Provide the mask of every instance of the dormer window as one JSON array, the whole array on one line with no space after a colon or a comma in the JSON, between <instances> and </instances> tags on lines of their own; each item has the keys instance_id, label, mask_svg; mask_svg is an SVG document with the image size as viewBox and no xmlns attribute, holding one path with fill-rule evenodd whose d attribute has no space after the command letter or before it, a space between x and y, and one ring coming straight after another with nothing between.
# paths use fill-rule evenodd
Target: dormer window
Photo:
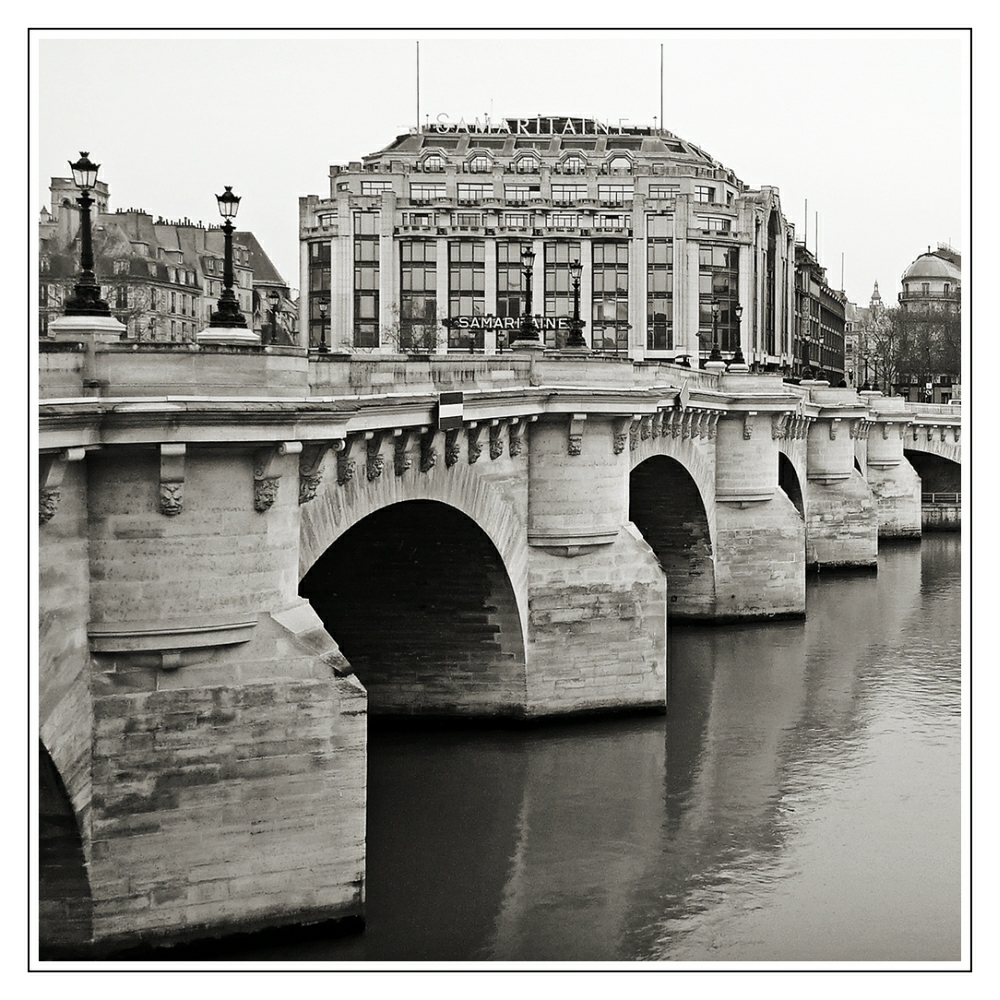
<instances>
[{"instance_id":1,"label":"dormer window","mask_svg":"<svg viewBox=\"0 0 1000 1000\"><path fill-rule=\"evenodd\" d=\"M516 164L516 170L520 173L534 173L538 172L539 166L539 159L533 155L527 155L520 158Z\"/></svg>"},{"instance_id":2,"label":"dormer window","mask_svg":"<svg viewBox=\"0 0 1000 1000\"><path fill-rule=\"evenodd\" d=\"M439 155L435 154L431 154L424 159L423 164L424 171L429 172L440 172L444 170L444 159Z\"/></svg>"},{"instance_id":3,"label":"dormer window","mask_svg":"<svg viewBox=\"0 0 1000 1000\"><path fill-rule=\"evenodd\" d=\"M608 166L609 172L613 174L626 174L631 173L632 167L631 160L625 156L615 156L610 159Z\"/></svg>"},{"instance_id":4,"label":"dormer window","mask_svg":"<svg viewBox=\"0 0 1000 1000\"><path fill-rule=\"evenodd\" d=\"M468 168L470 172L489 172L491 168L491 163L489 157L481 154L477 154L471 158L468 163Z\"/></svg>"},{"instance_id":5,"label":"dormer window","mask_svg":"<svg viewBox=\"0 0 1000 1000\"><path fill-rule=\"evenodd\" d=\"M585 167L585 162L580 156L568 156L562 163L562 172L565 173L575 174L582 173Z\"/></svg>"}]
</instances>

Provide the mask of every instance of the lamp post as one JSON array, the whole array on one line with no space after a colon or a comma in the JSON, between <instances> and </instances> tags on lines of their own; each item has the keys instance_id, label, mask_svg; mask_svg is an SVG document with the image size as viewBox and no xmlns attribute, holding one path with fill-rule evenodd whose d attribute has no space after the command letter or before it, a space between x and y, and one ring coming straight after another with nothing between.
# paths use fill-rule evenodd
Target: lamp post
<instances>
[{"instance_id":1,"label":"lamp post","mask_svg":"<svg viewBox=\"0 0 1000 1000\"><path fill-rule=\"evenodd\" d=\"M709 361L716 362L721 362L722 360L718 342L718 321L720 305L717 299L713 298L711 305L712 311L712 319L713 345L710 354Z\"/></svg>"},{"instance_id":2,"label":"lamp post","mask_svg":"<svg viewBox=\"0 0 1000 1000\"><path fill-rule=\"evenodd\" d=\"M79 161L70 164L74 182L81 193L77 200L80 207L81 223L80 227L81 241L80 275L72 297L65 302L63 313L67 316L110 316L110 307L100 297L100 287L95 277L90 211L93 200L89 193L96 185L99 166L89 161L89 152L81 152Z\"/></svg>"},{"instance_id":3,"label":"lamp post","mask_svg":"<svg viewBox=\"0 0 1000 1000\"><path fill-rule=\"evenodd\" d=\"M241 313L233 287L234 281L232 239L234 228L231 220L237 215L240 197L233 194L231 186L226 186L223 194L216 195L220 214L225 221L223 225L224 239L224 252L223 291L220 297L217 310L212 313L209 325L211 329L226 328L224 329L243 328L247 326L245 317Z\"/></svg>"},{"instance_id":4,"label":"lamp post","mask_svg":"<svg viewBox=\"0 0 1000 1000\"><path fill-rule=\"evenodd\" d=\"M267 342L273 344L277 342L277 327L278 305L281 297L277 291L272 289L268 293L268 297L271 307L271 318L270 333Z\"/></svg>"},{"instance_id":5,"label":"lamp post","mask_svg":"<svg viewBox=\"0 0 1000 1000\"><path fill-rule=\"evenodd\" d=\"M318 349L320 353L328 353L328 348L326 342L326 318L328 307L326 300L320 300L318 306L320 313L320 343Z\"/></svg>"},{"instance_id":6,"label":"lamp post","mask_svg":"<svg viewBox=\"0 0 1000 1000\"><path fill-rule=\"evenodd\" d=\"M747 368L745 360L742 352L741 341L741 320L743 309L742 305L738 304L734 307L737 323L737 342L735 352L729 366L738 366L743 368Z\"/></svg>"},{"instance_id":7,"label":"lamp post","mask_svg":"<svg viewBox=\"0 0 1000 1000\"><path fill-rule=\"evenodd\" d=\"M518 343L526 347L542 347L538 331L531 316L532 296L532 280L533 268L536 255L530 244L524 244L521 250L522 272L525 282L525 307L521 320Z\"/></svg>"},{"instance_id":8,"label":"lamp post","mask_svg":"<svg viewBox=\"0 0 1000 1000\"><path fill-rule=\"evenodd\" d=\"M580 284L582 272L582 265L578 259L569 264L569 270L573 286L574 305L570 333L565 344L565 348L576 351L588 350L588 346L582 334L582 327L586 324L580 318Z\"/></svg>"},{"instance_id":9,"label":"lamp post","mask_svg":"<svg viewBox=\"0 0 1000 1000\"><path fill-rule=\"evenodd\" d=\"M871 387L868 376L868 367L869 357L866 353L862 358L864 365L864 382L861 391L871 391Z\"/></svg>"}]
</instances>

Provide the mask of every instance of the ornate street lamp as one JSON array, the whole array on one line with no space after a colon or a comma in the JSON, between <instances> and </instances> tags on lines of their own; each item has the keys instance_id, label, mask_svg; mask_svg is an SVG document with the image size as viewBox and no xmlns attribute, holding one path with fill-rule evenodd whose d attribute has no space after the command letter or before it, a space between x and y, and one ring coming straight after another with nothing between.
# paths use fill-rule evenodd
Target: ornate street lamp
<instances>
[{"instance_id":1,"label":"ornate street lamp","mask_svg":"<svg viewBox=\"0 0 1000 1000\"><path fill-rule=\"evenodd\" d=\"M90 211L90 207L94 202L89 193L96 185L99 166L89 161L89 152L81 152L79 161L70 164L74 182L81 193L77 200L80 207L81 223L80 227L81 241L81 272L72 297L66 301L63 311L66 316L110 316L110 307L100 297L100 287L95 277Z\"/></svg>"},{"instance_id":2,"label":"ornate street lamp","mask_svg":"<svg viewBox=\"0 0 1000 1000\"><path fill-rule=\"evenodd\" d=\"M271 315L270 334L267 342L273 344L277 342L277 328L278 306L281 297L277 291L272 289L268 293L268 297L271 307Z\"/></svg>"},{"instance_id":3,"label":"ornate street lamp","mask_svg":"<svg viewBox=\"0 0 1000 1000\"><path fill-rule=\"evenodd\" d=\"M711 305L712 311L713 345L710 354L709 361L716 362L721 362L722 360L718 342L718 321L720 305L717 299L713 298Z\"/></svg>"},{"instance_id":4,"label":"ornate street lamp","mask_svg":"<svg viewBox=\"0 0 1000 1000\"><path fill-rule=\"evenodd\" d=\"M522 271L525 281L525 307L521 322L519 340L524 341L540 341L539 333L532 319L531 313L532 299L532 275L536 255L530 244L524 244L521 250Z\"/></svg>"},{"instance_id":5,"label":"ornate street lamp","mask_svg":"<svg viewBox=\"0 0 1000 1000\"><path fill-rule=\"evenodd\" d=\"M736 349L730 364L742 366L746 365L741 346L741 321L743 309L742 305L737 304L734 309L737 321L737 342Z\"/></svg>"},{"instance_id":6,"label":"ornate street lamp","mask_svg":"<svg viewBox=\"0 0 1000 1000\"><path fill-rule=\"evenodd\" d=\"M223 228L224 234L224 252L223 291L220 297L217 310L211 314L209 327L213 329L220 328L245 328L247 323L239 308L238 301L232 287L234 283L232 239L234 228L231 220L236 216L241 196L233 195L231 186L226 186L223 194L216 196L220 213L224 220Z\"/></svg>"},{"instance_id":7,"label":"ornate street lamp","mask_svg":"<svg viewBox=\"0 0 1000 1000\"><path fill-rule=\"evenodd\" d=\"M568 266L573 286L574 300L573 315L570 333L565 344L566 348L577 350L589 348L582 334L582 327L586 324L580 318L580 283L582 271L582 266L579 260L575 260Z\"/></svg>"},{"instance_id":8,"label":"ornate street lamp","mask_svg":"<svg viewBox=\"0 0 1000 1000\"><path fill-rule=\"evenodd\" d=\"M328 353L328 348L326 342L326 320L328 305L327 300L320 300L318 306L320 313L320 331L321 337L318 349L319 353Z\"/></svg>"}]
</instances>

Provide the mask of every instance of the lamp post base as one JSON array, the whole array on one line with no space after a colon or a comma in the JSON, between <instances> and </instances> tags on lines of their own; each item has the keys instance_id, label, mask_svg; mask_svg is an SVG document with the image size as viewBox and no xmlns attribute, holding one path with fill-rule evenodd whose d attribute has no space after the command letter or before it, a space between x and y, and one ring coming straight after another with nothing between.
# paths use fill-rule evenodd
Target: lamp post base
<instances>
[{"instance_id":1,"label":"lamp post base","mask_svg":"<svg viewBox=\"0 0 1000 1000\"><path fill-rule=\"evenodd\" d=\"M198 345L261 346L261 336L246 328L232 327L209 327L197 334Z\"/></svg>"}]
</instances>

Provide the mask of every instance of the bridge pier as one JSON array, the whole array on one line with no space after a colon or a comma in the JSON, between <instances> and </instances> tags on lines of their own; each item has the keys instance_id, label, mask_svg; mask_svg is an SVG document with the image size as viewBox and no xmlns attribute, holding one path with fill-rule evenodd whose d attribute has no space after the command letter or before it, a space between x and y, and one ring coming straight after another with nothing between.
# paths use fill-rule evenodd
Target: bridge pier
<instances>
[{"instance_id":1,"label":"bridge pier","mask_svg":"<svg viewBox=\"0 0 1000 1000\"><path fill-rule=\"evenodd\" d=\"M801 615L805 613L804 532L802 519L785 494L778 487L778 439L772 432L772 413L747 410L721 419L717 427L715 513L715 553L716 595L713 620Z\"/></svg>"},{"instance_id":2,"label":"bridge pier","mask_svg":"<svg viewBox=\"0 0 1000 1000\"><path fill-rule=\"evenodd\" d=\"M852 391L844 389L814 389L811 393L812 400L821 406L817 419L809 427L807 438L807 479L805 492L806 568L867 568L877 566L878 521L871 490L855 463L855 443L868 410L862 404L851 406L846 394L858 400Z\"/></svg>"},{"instance_id":3,"label":"bridge pier","mask_svg":"<svg viewBox=\"0 0 1000 1000\"><path fill-rule=\"evenodd\" d=\"M528 610L526 658L526 712L528 716L587 711L666 707L666 579L653 551L627 519L628 458L622 418L569 413L531 425L528 497Z\"/></svg>"},{"instance_id":4,"label":"bridge pier","mask_svg":"<svg viewBox=\"0 0 1000 1000\"><path fill-rule=\"evenodd\" d=\"M164 446L96 451L88 459L90 618L82 679L91 711L73 718L91 749L75 802L88 869L92 907L91 943L100 950L192 939L283 924L361 916L363 905L366 695L314 613L296 594L298 526L298 459L272 446L249 452ZM263 461L272 476L266 491L254 486Z\"/></svg>"},{"instance_id":5,"label":"bridge pier","mask_svg":"<svg viewBox=\"0 0 1000 1000\"><path fill-rule=\"evenodd\" d=\"M910 417L902 410L902 400L897 397L889 399L878 399L875 417L868 434L866 454L867 478L875 500L879 537L918 537L921 533L921 479L903 455L904 438Z\"/></svg>"}]
</instances>

